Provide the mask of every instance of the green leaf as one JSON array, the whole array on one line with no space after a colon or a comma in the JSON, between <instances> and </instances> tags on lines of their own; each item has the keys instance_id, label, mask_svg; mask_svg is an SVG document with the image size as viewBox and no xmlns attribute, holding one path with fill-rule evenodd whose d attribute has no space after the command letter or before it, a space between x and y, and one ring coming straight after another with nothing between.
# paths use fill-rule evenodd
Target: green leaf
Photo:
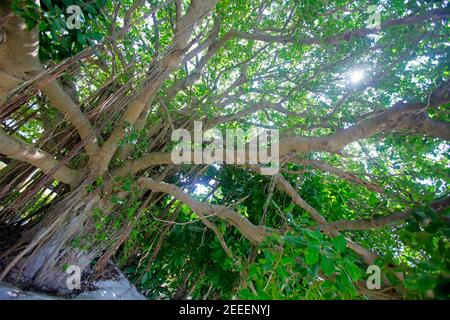
<instances>
[{"instance_id":1,"label":"green leaf","mask_svg":"<svg viewBox=\"0 0 450 320\"><path fill-rule=\"evenodd\" d=\"M341 253L345 251L346 249L346 240L344 236L340 235L332 239L332 242L334 247L337 251Z\"/></svg>"},{"instance_id":2,"label":"green leaf","mask_svg":"<svg viewBox=\"0 0 450 320\"><path fill-rule=\"evenodd\" d=\"M335 270L334 263L331 259L324 255L322 256L321 257L321 262L320 264L325 276L330 276Z\"/></svg>"},{"instance_id":3,"label":"green leaf","mask_svg":"<svg viewBox=\"0 0 450 320\"><path fill-rule=\"evenodd\" d=\"M284 281L289 278L290 275L289 274L285 269L284 267L280 266L277 267L277 272L280 277L282 281Z\"/></svg>"},{"instance_id":4,"label":"green leaf","mask_svg":"<svg viewBox=\"0 0 450 320\"><path fill-rule=\"evenodd\" d=\"M265 250L264 253L264 255L266 259L269 264L273 264L274 260L274 255L269 250Z\"/></svg>"},{"instance_id":5,"label":"green leaf","mask_svg":"<svg viewBox=\"0 0 450 320\"><path fill-rule=\"evenodd\" d=\"M356 295L357 293L351 280L346 272L341 272L337 278L336 284L342 293L349 293L352 295Z\"/></svg>"},{"instance_id":6,"label":"green leaf","mask_svg":"<svg viewBox=\"0 0 450 320\"><path fill-rule=\"evenodd\" d=\"M83 45L84 47L86 44L86 38L83 33L79 32L77 32L77 42Z\"/></svg>"},{"instance_id":7,"label":"green leaf","mask_svg":"<svg viewBox=\"0 0 450 320\"><path fill-rule=\"evenodd\" d=\"M50 9L52 6L52 1L50 0L42 0L46 7Z\"/></svg>"},{"instance_id":8,"label":"green leaf","mask_svg":"<svg viewBox=\"0 0 450 320\"><path fill-rule=\"evenodd\" d=\"M371 193L368 200L369 200L369 202L370 206L375 207L378 202L378 199L374 193Z\"/></svg>"},{"instance_id":9,"label":"green leaf","mask_svg":"<svg viewBox=\"0 0 450 320\"><path fill-rule=\"evenodd\" d=\"M420 290L425 291L433 288L436 284L436 280L434 276L428 274L418 278L417 283Z\"/></svg>"},{"instance_id":10,"label":"green leaf","mask_svg":"<svg viewBox=\"0 0 450 320\"><path fill-rule=\"evenodd\" d=\"M345 268L352 279L355 281L359 280L361 277L361 271L359 267L354 263L351 261L347 259L345 259L344 262Z\"/></svg>"},{"instance_id":11,"label":"green leaf","mask_svg":"<svg viewBox=\"0 0 450 320\"><path fill-rule=\"evenodd\" d=\"M304 232L307 236L308 237L317 241L318 242L319 242L323 239L323 235L319 230L313 231L312 231L308 229L304 229Z\"/></svg>"},{"instance_id":12,"label":"green leaf","mask_svg":"<svg viewBox=\"0 0 450 320\"><path fill-rule=\"evenodd\" d=\"M295 248L304 248L306 247L306 243L303 237L297 236L285 236L284 238L286 241L288 243L294 247Z\"/></svg>"},{"instance_id":13,"label":"green leaf","mask_svg":"<svg viewBox=\"0 0 450 320\"><path fill-rule=\"evenodd\" d=\"M312 265L318 262L319 256L319 254L318 249L317 249L313 247L308 247L308 248L305 252L305 260L307 264Z\"/></svg>"},{"instance_id":14,"label":"green leaf","mask_svg":"<svg viewBox=\"0 0 450 320\"><path fill-rule=\"evenodd\" d=\"M41 21L39 24L39 31L41 31L41 32L46 30L47 29L47 25L45 21Z\"/></svg>"},{"instance_id":15,"label":"green leaf","mask_svg":"<svg viewBox=\"0 0 450 320\"><path fill-rule=\"evenodd\" d=\"M245 288L239 291L239 296L243 299L249 299L252 295L251 291L247 288Z\"/></svg>"},{"instance_id":16,"label":"green leaf","mask_svg":"<svg viewBox=\"0 0 450 320\"><path fill-rule=\"evenodd\" d=\"M284 257L280 260L280 264L284 266L291 265L295 264L295 258L293 257L287 256L289 257Z\"/></svg>"}]
</instances>

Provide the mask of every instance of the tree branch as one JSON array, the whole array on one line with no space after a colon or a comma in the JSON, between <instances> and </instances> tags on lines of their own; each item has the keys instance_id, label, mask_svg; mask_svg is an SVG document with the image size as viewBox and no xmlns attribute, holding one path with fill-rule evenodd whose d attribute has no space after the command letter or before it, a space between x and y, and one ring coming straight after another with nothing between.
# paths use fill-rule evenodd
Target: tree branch
<instances>
[{"instance_id":1,"label":"tree branch","mask_svg":"<svg viewBox=\"0 0 450 320\"><path fill-rule=\"evenodd\" d=\"M352 230L371 230L401 223L412 216L413 209L407 209L407 210L386 216L382 216L371 219L345 220L341 220L326 224L319 225L318 228L325 232L341 231ZM450 197L445 198L445 199L434 202L430 205L437 213L441 212L450 207Z\"/></svg>"},{"instance_id":2,"label":"tree branch","mask_svg":"<svg viewBox=\"0 0 450 320\"><path fill-rule=\"evenodd\" d=\"M328 165L328 164L318 160L296 160L295 158L289 161L291 162L303 165L310 165L320 170L328 172L352 183L362 185L369 189L378 193L384 193L383 189L372 182L366 181L358 177L354 174L350 173L338 168Z\"/></svg>"},{"instance_id":3,"label":"tree branch","mask_svg":"<svg viewBox=\"0 0 450 320\"><path fill-rule=\"evenodd\" d=\"M1 153L10 157L30 164L40 169L46 173L49 172L59 165L59 162L50 155L43 151L35 147L31 146L20 140L8 135L0 128L0 153ZM62 167L53 174L55 179L72 186L76 186L80 177L79 173L66 167Z\"/></svg>"},{"instance_id":4,"label":"tree branch","mask_svg":"<svg viewBox=\"0 0 450 320\"><path fill-rule=\"evenodd\" d=\"M448 8L431 10L423 13L414 13L405 18L386 21L380 25L380 29L373 29L365 28L346 31L338 35L326 38L313 37L307 38L300 38L288 34L274 35L257 32L246 32L235 30L230 31L226 36L227 39L236 38L251 40L256 40L271 43L301 44L310 45L320 45L322 44L337 45L341 42L347 42L355 38L359 38L374 34L378 34L380 31L390 27L402 25L412 25L421 23L430 20L444 19L450 17L450 9Z\"/></svg>"},{"instance_id":5,"label":"tree branch","mask_svg":"<svg viewBox=\"0 0 450 320\"><path fill-rule=\"evenodd\" d=\"M54 79L47 83L38 83L38 87L43 94L48 98L53 107L54 107L64 115L67 119L77 130L84 144L84 147L90 159L92 164L99 150L97 136L95 131L87 118L82 112L80 108L62 88L58 80Z\"/></svg>"},{"instance_id":6,"label":"tree branch","mask_svg":"<svg viewBox=\"0 0 450 320\"><path fill-rule=\"evenodd\" d=\"M232 225L236 227L246 238L254 244L258 244L262 242L264 238L272 233L270 230L261 226L257 226L253 224L246 218L237 212L225 206L205 203L195 200L186 193L174 185L163 182L158 182L150 178L140 177L138 181L140 187L151 190L154 192L163 192L171 195L180 201L186 204L197 214L202 218L205 218L209 216L215 216L230 223Z\"/></svg>"},{"instance_id":7,"label":"tree branch","mask_svg":"<svg viewBox=\"0 0 450 320\"><path fill-rule=\"evenodd\" d=\"M188 47L189 40L194 30L194 28L215 5L218 0L193 0L187 13L180 19L174 39L170 50L157 64L148 75L147 80L142 89L135 99L130 102L115 129L112 133L101 149L98 164L97 174L100 175L106 170L118 146L119 140L124 136L124 128L126 124L134 124L153 96L170 74L180 66L184 54Z\"/></svg>"}]
</instances>

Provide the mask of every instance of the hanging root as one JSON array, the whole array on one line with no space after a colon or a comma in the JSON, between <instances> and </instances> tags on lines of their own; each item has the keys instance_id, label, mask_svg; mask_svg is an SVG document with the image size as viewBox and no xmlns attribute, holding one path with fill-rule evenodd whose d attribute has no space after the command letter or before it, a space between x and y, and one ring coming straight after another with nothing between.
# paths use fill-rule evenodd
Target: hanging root
<instances>
[{"instance_id":1,"label":"hanging root","mask_svg":"<svg viewBox=\"0 0 450 320\"><path fill-rule=\"evenodd\" d=\"M6 278L20 284L38 288L41 290L60 293L66 293L67 287L65 282L68 276L63 269L69 265L77 265L83 271L100 251L101 246L93 246L87 250L72 245L73 240L87 236L92 229L89 220L93 209L100 204L100 197L97 193L85 194L86 184L82 184L78 189L71 193L55 206L49 213L47 218L26 232L18 244L3 254L2 259L6 259L26 243L15 256L6 266L0 275L0 281Z\"/></svg>"}]
</instances>

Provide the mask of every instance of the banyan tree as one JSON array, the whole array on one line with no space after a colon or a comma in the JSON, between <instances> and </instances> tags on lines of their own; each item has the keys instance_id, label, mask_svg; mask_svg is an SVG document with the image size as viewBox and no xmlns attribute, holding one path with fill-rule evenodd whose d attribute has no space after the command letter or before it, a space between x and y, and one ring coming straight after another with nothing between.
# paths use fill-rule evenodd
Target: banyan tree
<instances>
[{"instance_id":1,"label":"banyan tree","mask_svg":"<svg viewBox=\"0 0 450 320\"><path fill-rule=\"evenodd\" d=\"M449 281L449 172L450 106L449 25L450 9L446 1L286 0L124 0L65 1L1 0L0 9L0 279L23 287L63 295L77 293L67 286L69 265L81 269L81 291L95 278L112 276L112 265L120 269L148 298L191 299L259 298L264 299L337 299L446 298ZM175 162L173 132L194 133L194 122L201 122L204 138L196 148L207 149L215 135L234 129L245 134L244 150L249 151L249 137L269 130L277 131L278 170L272 174L261 174L262 163L227 158L213 162ZM235 140L226 139L225 144L235 146Z\"/></svg>"}]
</instances>

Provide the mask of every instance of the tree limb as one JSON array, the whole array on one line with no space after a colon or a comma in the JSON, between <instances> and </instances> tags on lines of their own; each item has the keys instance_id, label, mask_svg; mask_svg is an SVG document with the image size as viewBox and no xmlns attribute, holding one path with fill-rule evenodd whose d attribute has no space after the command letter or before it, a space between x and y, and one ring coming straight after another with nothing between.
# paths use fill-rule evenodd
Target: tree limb
<instances>
[{"instance_id":1,"label":"tree limb","mask_svg":"<svg viewBox=\"0 0 450 320\"><path fill-rule=\"evenodd\" d=\"M177 69L180 65L184 54L187 49L189 39L197 23L201 21L204 17L216 4L218 0L193 0L187 13L180 19L174 39L170 50L157 64L152 70L148 76L147 80L142 89L135 99L130 102L116 127L101 149L96 174L101 175L107 168L112 157L117 149L119 141L124 136L124 129L125 125L129 124L133 125L156 92L173 71Z\"/></svg>"},{"instance_id":2,"label":"tree limb","mask_svg":"<svg viewBox=\"0 0 450 320\"><path fill-rule=\"evenodd\" d=\"M323 224L318 226L319 229L325 232L341 231L352 230L371 230L401 223L412 216L413 209L408 209L401 212L396 213L386 216L382 216L371 219L345 220L341 220L333 222L327 224ZM450 207L450 199L449 197L442 200L431 203L431 207L437 212L441 212Z\"/></svg>"},{"instance_id":3,"label":"tree limb","mask_svg":"<svg viewBox=\"0 0 450 320\"><path fill-rule=\"evenodd\" d=\"M47 173L59 165L59 162L50 155L43 151L35 147L31 146L20 140L8 135L0 128L0 153L1 153L10 157L30 164L38 168ZM55 172L54 175L55 179L72 186L76 186L80 177L79 173L66 167L62 167Z\"/></svg>"},{"instance_id":4,"label":"tree limb","mask_svg":"<svg viewBox=\"0 0 450 320\"><path fill-rule=\"evenodd\" d=\"M197 214L202 218L205 218L209 216L215 216L230 223L234 226L250 241L255 244L261 243L264 239L264 238L272 233L270 230L261 226L257 226L253 224L246 218L237 212L225 206L205 203L196 200L174 185L163 182L158 182L150 178L140 177L138 181L140 187L151 190L154 192L163 192L171 195L180 201L186 204Z\"/></svg>"}]
</instances>

